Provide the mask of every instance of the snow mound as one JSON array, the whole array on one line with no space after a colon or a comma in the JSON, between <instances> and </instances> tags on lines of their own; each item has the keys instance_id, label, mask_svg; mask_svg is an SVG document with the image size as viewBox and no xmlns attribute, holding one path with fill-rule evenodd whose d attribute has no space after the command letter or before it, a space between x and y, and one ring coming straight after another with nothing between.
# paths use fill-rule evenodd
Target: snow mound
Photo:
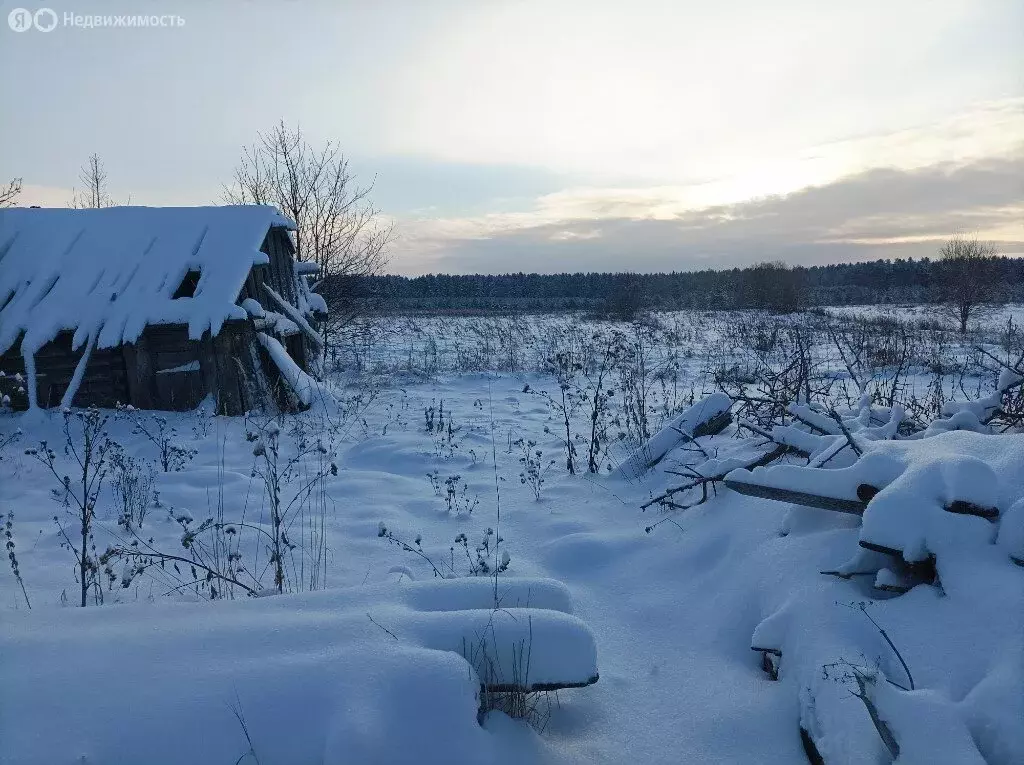
<instances>
[{"instance_id":1,"label":"snow mound","mask_svg":"<svg viewBox=\"0 0 1024 765\"><path fill-rule=\"evenodd\" d=\"M1001 517L997 542L1018 565L1024 566L1024 497L1014 503Z\"/></svg>"},{"instance_id":2,"label":"snow mound","mask_svg":"<svg viewBox=\"0 0 1024 765\"><path fill-rule=\"evenodd\" d=\"M1024 434L986 435L964 430L941 432L920 440L862 442L865 453L856 463L835 470L787 465L746 472L735 477L802 495L860 499L865 507L851 560L828 571L768 610L752 634L751 647L764 654L764 670L792 688L800 700L800 722L806 738L826 762L918 762L1014 763L1022 747L1024 667L1021 638L1024 633L1024 570L1013 564L1024 551ZM869 497L856 491L865 485L873 490Z\"/></svg>"},{"instance_id":3,"label":"snow mound","mask_svg":"<svg viewBox=\"0 0 1024 765\"><path fill-rule=\"evenodd\" d=\"M259 761L296 763L351 762L503 762L502 739L477 724L482 679L494 687L515 682L533 687L583 685L597 680L596 649L591 632L570 613L571 601L564 586L551 580L500 580L497 589L508 602L536 604L529 608L493 609L493 580L466 579L377 586L214 604L167 604L21 612L5 619L0 634L0 652L4 656L0 727L4 761L26 765L66 762L123 763L221 763L238 761L251 750Z\"/></svg>"}]
</instances>

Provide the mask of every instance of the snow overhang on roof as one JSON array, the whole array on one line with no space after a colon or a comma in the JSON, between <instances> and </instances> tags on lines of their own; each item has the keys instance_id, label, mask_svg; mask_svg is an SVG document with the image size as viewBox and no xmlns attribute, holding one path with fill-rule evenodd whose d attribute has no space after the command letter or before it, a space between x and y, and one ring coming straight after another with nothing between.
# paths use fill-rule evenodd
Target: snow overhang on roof
<instances>
[{"instance_id":1,"label":"snow overhang on roof","mask_svg":"<svg viewBox=\"0 0 1024 765\"><path fill-rule=\"evenodd\" d=\"M100 209L19 208L0 210L0 354L10 348L23 332L22 353L33 353L64 330L74 330L73 346L77 348L94 336L97 347L112 347L137 340L148 324L188 324L190 338L199 339L207 329L216 335L226 320L246 318L245 310L234 304L252 266L268 263L268 256L259 250L269 229L278 226L293 230L295 225L270 205L177 208L115 207ZM200 272L193 296L172 298L190 270Z\"/></svg>"}]
</instances>

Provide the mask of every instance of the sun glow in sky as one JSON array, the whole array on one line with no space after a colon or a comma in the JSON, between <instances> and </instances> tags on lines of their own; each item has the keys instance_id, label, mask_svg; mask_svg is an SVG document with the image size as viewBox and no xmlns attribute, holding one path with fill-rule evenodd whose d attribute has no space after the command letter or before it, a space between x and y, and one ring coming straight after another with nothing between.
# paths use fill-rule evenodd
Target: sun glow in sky
<instances>
[{"instance_id":1,"label":"sun glow in sky","mask_svg":"<svg viewBox=\"0 0 1024 765\"><path fill-rule=\"evenodd\" d=\"M96 150L105 159L115 197L143 204L215 203L243 146L280 118L300 124L312 139L338 139L363 178L376 178L375 202L398 226L391 267L395 272L622 269L669 270L753 262L768 254L800 262L929 254L936 238L965 223L1003 241L1003 251L1024 253L1024 5L1017 0L915 0L824 3L807 0L691 2L385 0L379 3L170 0L166 11L181 14L185 27L165 30L57 29L52 34L0 32L3 103L18 105L0 114L0 178L22 176L27 187L23 203L65 204L85 156ZM92 4L102 13L137 12L137 4L114 0Z\"/></svg>"}]
</instances>

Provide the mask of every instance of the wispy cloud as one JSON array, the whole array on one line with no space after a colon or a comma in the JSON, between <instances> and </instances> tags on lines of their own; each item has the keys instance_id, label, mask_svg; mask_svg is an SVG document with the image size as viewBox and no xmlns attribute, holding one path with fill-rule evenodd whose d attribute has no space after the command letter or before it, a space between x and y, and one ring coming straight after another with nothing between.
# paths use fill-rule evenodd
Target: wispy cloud
<instances>
[{"instance_id":1,"label":"wispy cloud","mask_svg":"<svg viewBox=\"0 0 1024 765\"><path fill-rule=\"evenodd\" d=\"M1003 242L1006 254L1024 253L1024 145L1005 156L958 163L946 162L913 169L880 168L786 194L727 204L700 206L693 203L690 188L585 189L540 196L533 211L453 220L424 220L405 224L406 238L398 244L399 270L414 272L443 270L492 272L526 268L540 271L585 270L628 267L638 270L667 270L697 267L728 267L776 257L803 263L891 256L920 256L934 253L935 242L955 229L966 228Z\"/></svg>"}]
</instances>

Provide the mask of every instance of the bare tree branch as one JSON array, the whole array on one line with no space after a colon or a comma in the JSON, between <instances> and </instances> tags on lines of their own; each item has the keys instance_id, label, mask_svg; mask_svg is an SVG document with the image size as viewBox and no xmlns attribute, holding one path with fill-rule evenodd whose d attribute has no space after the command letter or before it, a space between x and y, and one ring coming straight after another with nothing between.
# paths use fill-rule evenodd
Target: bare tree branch
<instances>
[{"instance_id":1,"label":"bare tree branch","mask_svg":"<svg viewBox=\"0 0 1024 765\"><path fill-rule=\"evenodd\" d=\"M0 208L4 208L13 206L16 199L22 191L22 178L14 178L5 186L0 186Z\"/></svg>"},{"instance_id":2,"label":"bare tree branch","mask_svg":"<svg viewBox=\"0 0 1024 765\"><path fill-rule=\"evenodd\" d=\"M387 261L387 248L394 230L369 200L374 185L360 186L350 172L348 162L337 143L329 141L317 149L307 140L298 126L292 128L282 121L269 132L258 134L256 143L244 149L232 183L224 187L223 200L230 204L273 204L296 224L294 236L297 260L315 262L320 268L320 279L313 289L322 295L330 307L329 316L323 327L326 351L331 344L329 340L349 323L358 311L358 295L361 278L379 273Z\"/></svg>"},{"instance_id":3,"label":"bare tree branch","mask_svg":"<svg viewBox=\"0 0 1024 765\"><path fill-rule=\"evenodd\" d=\"M107 174L102 160L97 153L93 153L82 167L79 174L79 181L84 187L82 192L74 191L69 206L78 209L96 209L114 206L116 204L110 196L107 187Z\"/></svg>"}]
</instances>

